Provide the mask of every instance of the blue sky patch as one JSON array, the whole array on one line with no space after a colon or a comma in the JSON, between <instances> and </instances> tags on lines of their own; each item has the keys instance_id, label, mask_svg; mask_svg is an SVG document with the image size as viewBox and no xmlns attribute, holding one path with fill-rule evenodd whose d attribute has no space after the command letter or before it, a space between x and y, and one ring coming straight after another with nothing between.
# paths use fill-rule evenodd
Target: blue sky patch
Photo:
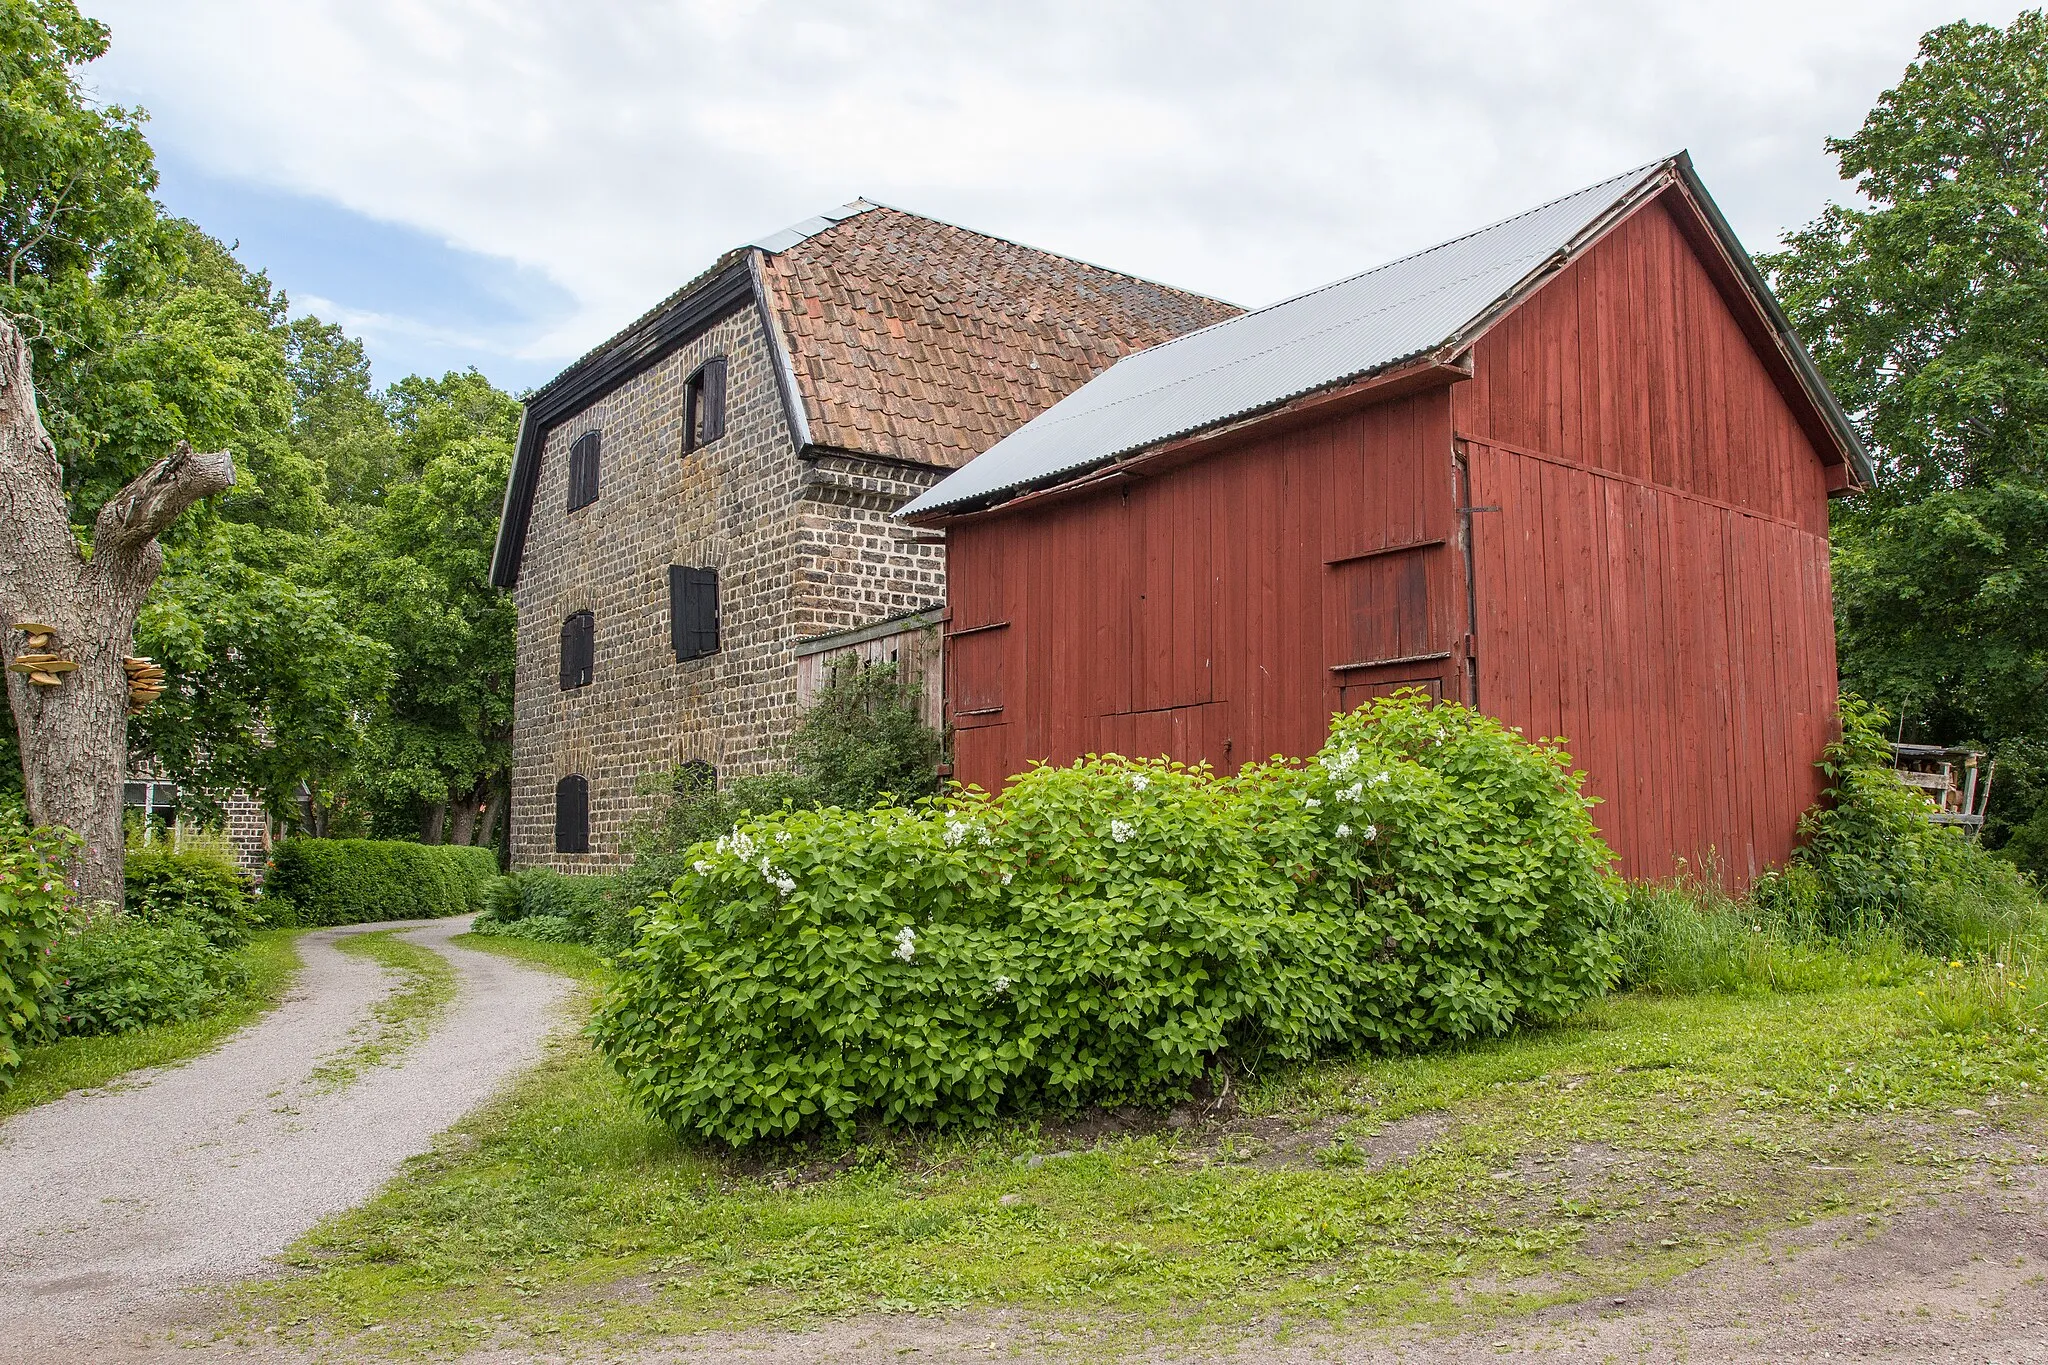
<instances>
[{"instance_id":1,"label":"blue sky patch","mask_svg":"<svg viewBox=\"0 0 2048 1365\"><path fill-rule=\"evenodd\" d=\"M521 358L516 353L523 343L574 310L574 297L543 273L502 258L461 250L419 230L371 218L324 199L210 174L159 152L160 198L167 208L232 246L245 265L263 270L290 295L294 316L314 312L364 339L379 385L416 373L433 375L474 365L501 387L516 393L551 378L564 362Z\"/></svg>"}]
</instances>

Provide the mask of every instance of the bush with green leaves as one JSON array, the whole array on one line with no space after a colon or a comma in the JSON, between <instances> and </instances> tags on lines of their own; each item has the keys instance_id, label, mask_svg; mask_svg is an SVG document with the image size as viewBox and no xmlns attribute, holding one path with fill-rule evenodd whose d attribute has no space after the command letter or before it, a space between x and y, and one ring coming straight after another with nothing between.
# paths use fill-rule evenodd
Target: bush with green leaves
<instances>
[{"instance_id":1,"label":"bush with green leaves","mask_svg":"<svg viewBox=\"0 0 2048 1365\"><path fill-rule=\"evenodd\" d=\"M590 875L566 875L544 868L522 870L497 879L486 892L487 909L473 922L472 931L483 935L565 943L585 943L608 949L619 933L614 921L624 920L610 897L614 878Z\"/></svg>"},{"instance_id":2,"label":"bush with green leaves","mask_svg":"<svg viewBox=\"0 0 2048 1365\"><path fill-rule=\"evenodd\" d=\"M485 910L487 891L498 876L495 852L487 848L362 839L330 840L295 836L276 845L264 889L266 916L271 922L309 927L448 916Z\"/></svg>"},{"instance_id":3,"label":"bush with green leaves","mask_svg":"<svg viewBox=\"0 0 2048 1365\"><path fill-rule=\"evenodd\" d=\"M248 983L248 968L232 948L219 947L202 924L178 918L151 919L132 913L103 913L87 917L59 939L49 961L58 982L50 1013L50 1031L59 1036L90 1036L183 1022L212 1013Z\"/></svg>"},{"instance_id":4,"label":"bush with green leaves","mask_svg":"<svg viewBox=\"0 0 2048 1365\"><path fill-rule=\"evenodd\" d=\"M1789 920L1838 939L1880 929L1898 932L1912 947L1935 953L1984 951L2033 931L2042 911L2038 894L2018 867L1987 852L1958 827L1934 824L1926 798L1899 780L1887 740L1888 718L1882 709L1846 694L1840 702L1841 737L1826 748L1819 766L1831 782L1821 801L1800 820L1802 842L1789 867L1758 882L1751 897Z\"/></svg>"},{"instance_id":5,"label":"bush with green leaves","mask_svg":"<svg viewBox=\"0 0 2048 1365\"><path fill-rule=\"evenodd\" d=\"M137 919L153 923L182 922L198 927L216 948L238 947L262 921L250 895L254 880L231 864L226 864L209 852L179 853L158 843L144 848L131 848L125 856L126 912Z\"/></svg>"},{"instance_id":6,"label":"bush with green leaves","mask_svg":"<svg viewBox=\"0 0 2048 1365\"><path fill-rule=\"evenodd\" d=\"M658 863L666 874L658 882L665 886L681 873L665 864L701 841L713 839L747 817L793 807L837 806L862 809L881 802L903 805L938 793L938 766L944 755L944 738L923 721L917 690L902 681L894 664L867 665L848 662L835 668L790 740L791 771L735 778L720 786L702 764L688 764L650 779L639 791L659 798L652 811L629 831L628 849L634 863Z\"/></svg>"},{"instance_id":7,"label":"bush with green leaves","mask_svg":"<svg viewBox=\"0 0 2048 1365\"><path fill-rule=\"evenodd\" d=\"M1608 861L1565 755L1474 713L1408 693L1339 719L1314 762L1257 764L1233 778L1178 764L1107 757L1027 772L996 798L973 792L902 806L792 810L751 819L692 851L687 872L651 901L593 1031L635 1097L672 1128L739 1143L863 1122L975 1124L1007 1112L1183 1097L1225 1056L1241 1068L1341 1049L1418 1047L1561 1018L1603 988L1613 965L1600 928L1612 914Z\"/></svg>"},{"instance_id":8,"label":"bush with green leaves","mask_svg":"<svg viewBox=\"0 0 2048 1365\"><path fill-rule=\"evenodd\" d=\"M21 1063L21 1047L49 1030L51 1005L61 980L50 964L53 951L72 915L76 897L63 870L79 841L66 830L28 829L16 810L0 810L0 1093L9 1088Z\"/></svg>"}]
</instances>

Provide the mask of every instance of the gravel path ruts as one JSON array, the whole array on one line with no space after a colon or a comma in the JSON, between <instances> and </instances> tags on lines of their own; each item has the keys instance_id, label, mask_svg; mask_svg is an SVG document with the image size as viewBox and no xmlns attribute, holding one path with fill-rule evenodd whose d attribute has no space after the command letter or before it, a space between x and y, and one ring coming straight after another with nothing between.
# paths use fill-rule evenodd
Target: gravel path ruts
<instances>
[{"instance_id":1,"label":"gravel path ruts","mask_svg":"<svg viewBox=\"0 0 2048 1365\"><path fill-rule=\"evenodd\" d=\"M469 926L465 917L316 931L298 939L303 965L281 1005L213 1051L180 1065L134 1073L104 1090L76 1093L0 1122L0 1358L122 1358L132 1329L157 1318L175 1292L275 1271L274 1256L321 1219L366 1200L439 1133L538 1058L570 987L562 977L447 942ZM340 1088L323 1088L311 1075L322 1059L342 1052L374 1026L371 1010L396 984L399 974L334 946L343 935L395 928L446 958L457 971L457 993L418 1041L386 1065L366 1068Z\"/></svg>"}]
</instances>

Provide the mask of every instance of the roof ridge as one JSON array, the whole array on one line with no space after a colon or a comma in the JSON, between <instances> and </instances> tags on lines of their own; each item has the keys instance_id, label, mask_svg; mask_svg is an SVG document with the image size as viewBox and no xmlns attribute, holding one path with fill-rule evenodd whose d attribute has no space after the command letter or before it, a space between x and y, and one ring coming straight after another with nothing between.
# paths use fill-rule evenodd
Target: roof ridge
<instances>
[{"instance_id":1,"label":"roof ridge","mask_svg":"<svg viewBox=\"0 0 2048 1365\"><path fill-rule=\"evenodd\" d=\"M1011 237L985 231L876 200L867 200L864 195L859 202L895 213L1063 261L1138 284L1166 290L1183 297L1236 309L1241 316L1246 310L1234 303L1095 262L1064 252L1052 250Z\"/></svg>"}]
</instances>

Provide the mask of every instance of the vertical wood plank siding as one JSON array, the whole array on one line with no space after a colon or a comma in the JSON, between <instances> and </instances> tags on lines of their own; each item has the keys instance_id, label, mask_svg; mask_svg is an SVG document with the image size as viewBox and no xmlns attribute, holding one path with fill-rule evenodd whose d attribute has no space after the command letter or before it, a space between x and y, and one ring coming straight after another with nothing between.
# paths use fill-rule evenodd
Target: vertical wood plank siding
<instances>
[{"instance_id":1,"label":"vertical wood plank siding","mask_svg":"<svg viewBox=\"0 0 2048 1365\"><path fill-rule=\"evenodd\" d=\"M1813 764L1833 725L1835 673L1824 465L1670 212L1657 200L1632 216L1478 341L1471 380L1284 431L1252 430L1232 448L1152 476L950 530L948 693L958 777L991 789L1030 763L1108 751L1209 761L1220 767L1317 748L1332 713L1405 684L1466 700L1468 632L1482 708L1533 735L1562 737L1601 803L1593 812L1628 876L1658 876L1711 862L1733 888L1790 854L1797 817L1819 792ZM1472 520L1474 619L1468 619L1458 459L1471 480Z\"/></svg>"}]
</instances>

